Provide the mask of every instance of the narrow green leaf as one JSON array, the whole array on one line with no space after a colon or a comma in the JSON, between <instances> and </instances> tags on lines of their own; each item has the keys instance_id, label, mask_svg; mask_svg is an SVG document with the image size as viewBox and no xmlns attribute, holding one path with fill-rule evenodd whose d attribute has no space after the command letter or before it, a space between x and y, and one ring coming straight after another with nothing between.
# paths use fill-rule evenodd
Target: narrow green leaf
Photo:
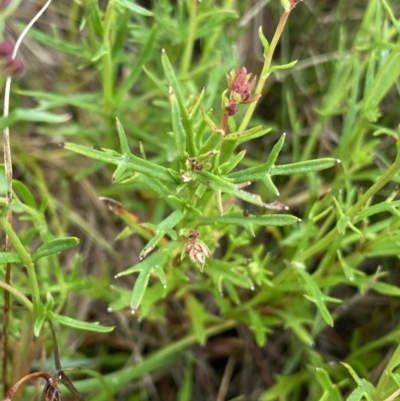
<instances>
[{"instance_id":1,"label":"narrow green leaf","mask_svg":"<svg viewBox=\"0 0 400 401\"><path fill-rule=\"evenodd\" d=\"M101 45L93 56L92 55L91 62L93 62L94 63L101 59L104 56L110 54L110 48L107 46Z\"/></svg>"},{"instance_id":2,"label":"narrow green leaf","mask_svg":"<svg viewBox=\"0 0 400 401\"><path fill-rule=\"evenodd\" d=\"M69 105L75 106L80 108L98 113L102 113L102 108L99 101L99 97L97 93L68 93L68 96L64 93L55 93L42 91L32 90L17 90L16 93L26 96L30 97L35 98L41 102L46 104L47 108L51 107L55 107Z\"/></svg>"},{"instance_id":3,"label":"narrow green leaf","mask_svg":"<svg viewBox=\"0 0 400 401\"><path fill-rule=\"evenodd\" d=\"M198 221L200 225L206 225L221 224L239 226L246 228L252 225L257 226L283 226L295 224L301 221L296 217L291 215L281 214L273 214L257 216L255 215L243 216L243 214L237 213L233 213L220 216L199 217Z\"/></svg>"},{"instance_id":4,"label":"narrow green leaf","mask_svg":"<svg viewBox=\"0 0 400 401\"><path fill-rule=\"evenodd\" d=\"M119 138L121 151L122 155L130 155L131 153L127 139L124 129L118 118L116 118L116 123L118 135Z\"/></svg>"},{"instance_id":5,"label":"narrow green leaf","mask_svg":"<svg viewBox=\"0 0 400 401\"><path fill-rule=\"evenodd\" d=\"M254 332L257 345L260 347L264 346L266 342L266 329L259 314L253 309L249 308L247 311L249 315L250 321L250 329Z\"/></svg>"},{"instance_id":6,"label":"narrow green leaf","mask_svg":"<svg viewBox=\"0 0 400 401\"><path fill-rule=\"evenodd\" d=\"M238 153L232 158L227 162L219 166L219 171L220 175L224 175L228 173L236 167L241 161L245 155L246 154L246 150L242 150L242 151Z\"/></svg>"},{"instance_id":7,"label":"narrow green leaf","mask_svg":"<svg viewBox=\"0 0 400 401\"><path fill-rule=\"evenodd\" d=\"M269 70L265 73L269 75L278 70L290 69L291 68L297 64L297 60L296 60L289 63L280 65L276 65L268 69Z\"/></svg>"},{"instance_id":8,"label":"narrow green leaf","mask_svg":"<svg viewBox=\"0 0 400 401\"><path fill-rule=\"evenodd\" d=\"M345 261L340 250L338 250L337 253L338 258L344 272L346 276L350 281L354 281L355 277L353 268Z\"/></svg>"},{"instance_id":9,"label":"narrow green leaf","mask_svg":"<svg viewBox=\"0 0 400 401\"><path fill-rule=\"evenodd\" d=\"M394 15L392 10L386 1L387 0L381 0L383 4L384 8L390 19L390 20L396 29L398 33L399 35L400 33L400 24L396 19Z\"/></svg>"},{"instance_id":10,"label":"narrow green leaf","mask_svg":"<svg viewBox=\"0 0 400 401\"><path fill-rule=\"evenodd\" d=\"M17 253L5 252L1 252L0 255L0 264L13 263L22 263L22 259L21 258Z\"/></svg>"},{"instance_id":11,"label":"narrow green leaf","mask_svg":"<svg viewBox=\"0 0 400 401\"><path fill-rule=\"evenodd\" d=\"M290 328L297 337L305 344L309 345L314 341L308 330L303 326L312 324L312 321L305 321L305 319L299 317L292 314L281 311L276 311L276 313L284 322L286 328Z\"/></svg>"},{"instance_id":12,"label":"narrow green leaf","mask_svg":"<svg viewBox=\"0 0 400 401\"><path fill-rule=\"evenodd\" d=\"M135 61L129 74L124 80L120 87L117 91L115 104L119 104L124 96L127 94L137 81L140 75L143 66L150 57L154 48L156 40L158 29L157 25L153 25L148 38L145 44L141 49L140 53L138 57Z\"/></svg>"},{"instance_id":13,"label":"narrow green leaf","mask_svg":"<svg viewBox=\"0 0 400 401\"><path fill-rule=\"evenodd\" d=\"M342 397L336 385L333 384L328 374L324 369L318 367L317 366L315 375L317 380L319 384L322 388L323 389L326 396L326 400L333 401L342 401Z\"/></svg>"},{"instance_id":14,"label":"narrow green leaf","mask_svg":"<svg viewBox=\"0 0 400 401\"><path fill-rule=\"evenodd\" d=\"M40 122L51 123L61 123L65 122L69 120L71 116L66 114L55 114L48 111L41 110L37 109L28 109L14 108L7 117L0 117L0 129L4 129L6 127L11 127L16 123L20 121Z\"/></svg>"},{"instance_id":15,"label":"narrow green leaf","mask_svg":"<svg viewBox=\"0 0 400 401\"><path fill-rule=\"evenodd\" d=\"M106 333L110 332L114 330L114 326L105 326L101 325L96 322L91 323L87 322L80 321L69 317L60 315L55 313L51 311L47 311L47 317L50 321L54 321L66 326L81 330L93 331L95 332Z\"/></svg>"},{"instance_id":16,"label":"narrow green leaf","mask_svg":"<svg viewBox=\"0 0 400 401\"><path fill-rule=\"evenodd\" d=\"M178 82L171 64L166 53L163 48L161 58L163 67L165 75L177 98L177 101L179 105L182 115L185 120L188 119L188 113L185 104L184 99L179 86Z\"/></svg>"},{"instance_id":17,"label":"narrow green leaf","mask_svg":"<svg viewBox=\"0 0 400 401\"><path fill-rule=\"evenodd\" d=\"M150 11L136 4L132 1L126 0L115 0L116 3L128 9L134 13L137 14L144 16L149 16L147 17L153 16L153 12Z\"/></svg>"},{"instance_id":18,"label":"narrow green leaf","mask_svg":"<svg viewBox=\"0 0 400 401\"><path fill-rule=\"evenodd\" d=\"M165 289L167 286L167 278L165 274L165 272L162 266L157 264L153 266L153 270L157 275L163 286Z\"/></svg>"},{"instance_id":19,"label":"narrow green leaf","mask_svg":"<svg viewBox=\"0 0 400 401\"><path fill-rule=\"evenodd\" d=\"M37 316L34 323L34 335L35 337L39 337L41 330L46 319L46 311L43 309Z\"/></svg>"},{"instance_id":20,"label":"narrow green leaf","mask_svg":"<svg viewBox=\"0 0 400 401\"><path fill-rule=\"evenodd\" d=\"M250 168L232 173L228 175L228 177L239 183L248 181L253 182L259 180L263 182L270 191L275 194L280 195L277 189L272 182L270 175L270 170L272 166L274 166L276 160L284 144L286 134L283 134L278 141L274 146L271 151L265 163L259 166Z\"/></svg>"},{"instance_id":21,"label":"narrow green leaf","mask_svg":"<svg viewBox=\"0 0 400 401\"><path fill-rule=\"evenodd\" d=\"M176 182L169 172L167 168L139 158L132 154L131 153L128 157L119 155L112 151L100 149L96 149L72 143L64 143L63 146L66 149L93 159L102 161L108 163L117 165L126 170L134 171L160 180L167 183L172 183L176 184Z\"/></svg>"},{"instance_id":22,"label":"narrow green leaf","mask_svg":"<svg viewBox=\"0 0 400 401\"><path fill-rule=\"evenodd\" d=\"M204 344L206 340L205 323L206 317L207 319L207 314L202 304L193 296L189 294L187 298L187 302L186 303L188 311L188 315L189 315L191 319L193 332L197 340L200 344Z\"/></svg>"},{"instance_id":23,"label":"narrow green leaf","mask_svg":"<svg viewBox=\"0 0 400 401\"><path fill-rule=\"evenodd\" d=\"M273 147L264 165L269 168L275 165L276 159L277 161L278 156L282 149L286 138L286 133L283 133L276 144Z\"/></svg>"},{"instance_id":24,"label":"narrow green leaf","mask_svg":"<svg viewBox=\"0 0 400 401\"><path fill-rule=\"evenodd\" d=\"M32 257L32 260L35 262L44 257L50 255L58 253L62 251L73 247L79 244L79 239L75 237L68 237L64 238L59 238L48 241L41 245L35 252Z\"/></svg>"},{"instance_id":25,"label":"narrow green leaf","mask_svg":"<svg viewBox=\"0 0 400 401\"><path fill-rule=\"evenodd\" d=\"M263 126L258 126L241 132L235 132L227 134L224 138L225 141L229 141L232 140L237 141L238 144L240 144L259 137L263 136L272 130L270 129L272 128L266 128Z\"/></svg>"},{"instance_id":26,"label":"narrow green leaf","mask_svg":"<svg viewBox=\"0 0 400 401\"><path fill-rule=\"evenodd\" d=\"M238 267L239 263L234 264L230 262L225 262L215 259L211 259L207 262L209 263L209 267L205 269L205 273L215 280L213 281L217 284L221 282L226 282L228 281L234 285L240 287L248 288L249 289L253 288L253 284L251 280L246 275L238 273L235 269Z\"/></svg>"},{"instance_id":27,"label":"narrow green leaf","mask_svg":"<svg viewBox=\"0 0 400 401\"><path fill-rule=\"evenodd\" d=\"M175 93L174 94L173 90L171 86L169 90L169 95L171 106L171 117L173 130L174 134L175 146L177 153L180 158L184 157L186 149L186 134L182 124L182 120L179 107ZM189 152L190 156L194 157L195 154L193 152Z\"/></svg>"},{"instance_id":28,"label":"narrow green leaf","mask_svg":"<svg viewBox=\"0 0 400 401\"><path fill-rule=\"evenodd\" d=\"M144 65L142 66L143 70L146 75L167 98L168 96L168 89L166 86L164 81L159 78Z\"/></svg>"},{"instance_id":29,"label":"narrow green leaf","mask_svg":"<svg viewBox=\"0 0 400 401\"><path fill-rule=\"evenodd\" d=\"M197 100L189 114L188 118L190 119L188 120L194 121L194 118L197 116L198 112L201 108L205 93L205 88L203 88Z\"/></svg>"},{"instance_id":30,"label":"narrow green leaf","mask_svg":"<svg viewBox=\"0 0 400 401\"><path fill-rule=\"evenodd\" d=\"M285 165L280 165L271 167L270 172L271 176L278 175L288 175L313 172L322 170L330 168L340 163L340 160L331 158L322 158L320 159L310 160L306 161L293 163Z\"/></svg>"},{"instance_id":31,"label":"narrow green leaf","mask_svg":"<svg viewBox=\"0 0 400 401\"><path fill-rule=\"evenodd\" d=\"M398 43L391 52L389 56L380 68L372 83L370 88L364 97L363 102L363 110L368 120L373 122L377 120L377 109L383 98L393 86L397 80L400 74L400 70L398 67L400 64L400 43Z\"/></svg>"},{"instance_id":32,"label":"narrow green leaf","mask_svg":"<svg viewBox=\"0 0 400 401\"><path fill-rule=\"evenodd\" d=\"M368 217L379 213L386 212L392 213L396 217L400 218L400 214L398 210L396 209L400 207L400 200L398 201L394 201L390 202L386 201L381 203L370 206L364 209L360 212L354 217L353 222L356 223Z\"/></svg>"},{"instance_id":33,"label":"narrow green leaf","mask_svg":"<svg viewBox=\"0 0 400 401\"><path fill-rule=\"evenodd\" d=\"M270 206L264 203L259 195L249 193L238 188L238 185L232 183L224 179L209 172L202 170L197 177L198 181L207 186L217 193L218 191L228 193L237 197L238 198L250 203L260 206L268 208Z\"/></svg>"},{"instance_id":34,"label":"narrow green leaf","mask_svg":"<svg viewBox=\"0 0 400 401\"><path fill-rule=\"evenodd\" d=\"M347 401L359 401L363 399L364 397L364 389L361 387L357 387L349 396L346 400Z\"/></svg>"},{"instance_id":35,"label":"narrow green leaf","mask_svg":"<svg viewBox=\"0 0 400 401\"><path fill-rule=\"evenodd\" d=\"M139 255L139 259L145 258L154 248L163 237L167 234L171 236L171 232L176 225L185 217L186 212L180 210L176 210L170 214L170 215L157 225L152 225L151 229L152 229L154 233L154 237L148 242Z\"/></svg>"},{"instance_id":36,"label":"narrow green leaf","mask_svg":"<svg viewBox=\"0 0 400 401\"><path fill-rule=\"evenodd\" d=\"M131 296L130 305L132 313L132 314L136 312L136 311L140 305L143 298L145 292L147 288L150 276L150 270L152 269L147 270L143 269L144 270L141 270L136 280Z\"/></svg>"},{"instance_id":37,"label":"narrow green leaf","mask_svg":"<svg viewBox=\"0 0 400 401\"><path fill-rule=\"evenodd\" d=\"M263 50L264 56L267 55L269 49L269 45L270 46L268 41L264 35L262 30L262 26L260 26L258 30L258 32L259 38L263 47Z\"/></svg>"},{"instance_id":38,"label":"narrow green leaf","mask_svg":"<svg viewBox=\"0 0 400 401\"><path fill-rule=\"evenodd\" d=\"M90 30L94 31L101 37L103 37L103 30L102 17L103 19L102 13L100 10L99 5L97 0L89 0L87 6L84 10L85 11L83 22L87 19L88 25ZM83 25L80 26L83 28Z\"/></svg>"},{"instance_id":39,"label":"narrow green leaf","mask_svg":"<svg viewBox=\"0 0 400 401\"><path fill-rule=\"evenodd\" d=\"M48 48L52 48L60 52L70 55L76 56L80 58L82 57L82 46L80 45L73 44L61 37L57 33L57 36L52 36L37 29L31 28L28 33L28 36L36 42L40 43L44 45ZM22 29L26 27L21 24L18 24Z\"/></svg>"},{"instance_id":40,"label":"narrow green leaf","mask_svg":"<svg viewBox=\"0 0 400 401\"><path fill-rule=\"evenodd\" d=\"M217 126L216 125L208 114L211 113L211 109L209 112L206 112L201 106L201 111L203 119L207 125L213 132L217 132L218 130ZM219 135L222 137L222 134Z\"/></svg>"},{"instance_id":41,"label":"narrow green leaf","mask_svg":"<svg viewBox=\"0 0 400 401\"><path fill-rule=\"evenodd\" d=\"M307 271L300 267L296 267L296 270L299 274L303 281L305 285L306 289L310 296L307 298L315 303L321 315L327 324L331 326L333 325L333 319L325 305L324 300L324 295L319 288L317 284Z\"/></svg>"},{"instance_id":42,"label":"narrow green leaf","mask_svg":"<svg viewBox=\"0 0 400 401\"><path fill-rule=\"evenodd\" d=\"M193 387L194 380L193 377L193 369L194 361L191 355L187 355L186 358L184 370L184 375L183 382L179 385L178 396L177 401L192 401Z\"/></svg>"}]
</instances>

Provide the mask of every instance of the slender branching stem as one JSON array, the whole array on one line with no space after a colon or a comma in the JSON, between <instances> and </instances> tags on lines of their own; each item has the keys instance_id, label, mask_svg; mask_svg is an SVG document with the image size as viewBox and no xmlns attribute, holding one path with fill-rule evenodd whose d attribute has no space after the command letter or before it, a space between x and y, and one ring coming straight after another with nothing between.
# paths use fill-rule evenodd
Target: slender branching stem
<instances>
[{"instance_id":1,"label":"slender branching stem","mask_svg":"<svg viewBox=\"0 0 400 401\"><path fill-rule=\"evenodd\" d=\"M261 94L264 87L266 81L269 75L268 71L270 68L273 56L274 53L291 11L287 12L284 12L281 17L274 35L268 50L264 57L264 64L257 84L254 94ZM257 102L251 102L243 118L238 130L240 132L244 131L247 127L251 119L256 107Z\"/></svg>"},{"instance_id":2,"label":"slender branching stem","mask_svg":"<svg viewBox=\"0 0 400 401\"><path fill-rule=\"evenodd\" d=\"M6 201L8 208L6 218L7 223L12 231L12 213L10 206L13 200L12 191L12 179L13 177L9 127L8 126L3 129L3 143L4 155L5 173L7 185L6 196ZM3 337L2 346L3 350L2 363L2 379L4 391L8 389L7 370L8 329L10 304L10 295L9 291L4 291L3 325ZM48 0L25 28L17 40L10 59L15 60L20 46L25 36L33 25L45 11L52 1ZM9 113L10 97L12 77L8 76L5 84L4 101L3 116L7 117ZM7 263L5 267L5 283L10 286L11 276L11 270L10 263ZM5 251L10 252L12 243L8 234L6 233Z\"/></svg>"}]
</instances>

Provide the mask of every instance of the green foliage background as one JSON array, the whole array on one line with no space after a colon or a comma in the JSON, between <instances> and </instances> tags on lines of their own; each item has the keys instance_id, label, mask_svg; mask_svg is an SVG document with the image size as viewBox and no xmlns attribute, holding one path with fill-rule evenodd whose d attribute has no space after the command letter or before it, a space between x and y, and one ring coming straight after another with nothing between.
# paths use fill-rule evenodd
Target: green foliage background
<instances>
[{"instance_id":1,"label":"green foliage background","mask_svg":"<svg viewBox=\"0 0 400 401\"><path fill-rule=\"evenodd\" d=\"M51 337L46 321L56 324L62 365L84 367L70 375L87 400L125 399L130 400L395 400L400 388L398 337L400 214L396 187L400 171L399 139L400 7L395 0L303 1L292 10L285 26L282 5L275 0L260 9L260 3L226 0L134 2L129 0L54 2L28 34L20 51L27 70L12 83L10 116L0 118L0 128L10 126L14 169L13 227L6 220L6 197L1 197L1 229L12 239L13 251L0 253L1 264L11 263L11 285L4 284L4 267L0 271L0 285L11 293L10 325L2 334L8 338L6 382L13 384L32 370L53 370ZM220 131L227 94L226 74L243 66L260 80L256 90L264 94L257 104L239 104L239 113L229 119L225 137ZM2 38L16 37L37 11L36 2L14 0L0 12ZM189 260L190 232L196 228L207 265ZM38 388L31 385L25 389L24 398L37 398ZM284 28L274 53L275 28ZM6 75L4 66L0 83L3 89Z\"/></svg>"}]
</instances>

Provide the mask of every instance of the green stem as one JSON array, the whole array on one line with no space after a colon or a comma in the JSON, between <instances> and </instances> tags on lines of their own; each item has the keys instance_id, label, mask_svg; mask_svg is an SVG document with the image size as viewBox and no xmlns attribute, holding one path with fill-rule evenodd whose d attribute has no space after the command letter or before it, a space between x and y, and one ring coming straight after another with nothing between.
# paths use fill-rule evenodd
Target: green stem
<instances>
[{"instance_id":1,"label":"green stem","mask_svg":"<svg viewBox=\"0 0 400 401\"><path fill-rule=\"evenodd\" d=\"M191 63L194 45L197 28L197 24L196 20L197 14L197 4L198 0L192 0L192 4L191 7L188 7L188 12L190 16L190 20L189 24L190 24L188 36L186 40L186 44L182 59L181 70L181 74L184 75L188 72L189 67Z\"/></svg>"},{"instance_id":2,"label":"green stem","mask_svg":"<svg viewBox=\"0 0 400 401\"><path fill-rule=\"evenodd\" d=\"M270 45L267 51L264 55L264 64L255 90L254 94L261 94L264 87L266 81L269 76L269 71L273 56L275 50L287 21L290 13L285 11L282 15L279 22ZM238 130L239 133L245 131L253 115L256 108L258 102L254 101L249 106L246 111ZM229 141L224 143L222 152L223 156L221 162L224 163L230 158L234 151L237 145L237 141Z\"/></svg>"},{"instance_id":3,"label":"green stem","mask_svg":"<svg viewBox=\"0 0 400 401\"><path fill-rule=\"evenodd\" d=\"M13 295L31 312L33 312L33 306L29 299L23 294L15 288L5 282L1 281L0 282L0 287L4 288L7 292L12 294Z\"/></svg>"},{"instance_id":4,"label":"green stem","mask_svg":"<svg viewBox=\"0 0 400 401\"><path fill-rule=\"evenodd\" d=\"M112 62L112 48L110 38L111 25L113 21L115 10L114 1L110 0L105 13L103 31L103 44L105 51L105 53L102 58L102 73L103 95L104 108L103 113L105 121L106 129L109 145L113 146L113 125L110 117L112 112L113 104L113 84L114 78Z\"/></svg>"},{"instance_id":5,"label":"green stem","mask_svg":"<svg viewBox=\"0 0 400 401\"><path fill-rule=\"evenodd\" d=\"M270 74L267 72L270 68L274 52L278 43L289 16L291 12L284 12L281 17L274 35L270 45L268 51L265 55L264 65L262 70L255 90L255 94L261 94L264 87L266 81ZM245 114L239 127L238 132L242 132L246 129L251 118L254 112L258 102L252 102L249 106Z\"/></svg>"},{"instance_id":6,"label":"green stem","mask_svg":"<svg viewBox=\"0 0 400 401\"><path fill-rule=\"evenodd\" d=\"M29 254L25 248L10 224L5 218L0 218L0 226L4 231L9 238L12 244L21 258L24 266L26 267L31 288L33 304L33 310L34 316L37 316L39 312L41 303L40 298L39 288L33 262Z\"/></svg>"},{"instance_id":7,"label":"green stem","mask_svg":"<svg viewBox=\"0 0 400 401\"><path fill-rule=\"evenodd\" d=\"M156 371L169 364L182 354L183 351L196 344L197 338L193 333L183 338L154 352L147 357L140 363L129 367L120 371L103 375L103 381L105 385L112 386L115 392L134 380ZM234 320L230 319L206 329L206 336L209 337L233 328L238 323ZM99 383L97 378L91 378L75 383L78 390L82 392L92 391L98 387ZM100 395L95 401L103 400Z\"/></svg>"},{"instance_id":8,"label":"green stem","mask_svg":"<svg viewBox=\"0 0 400 401\"><path fill-rule=\"evenodd\" d=\"M198 65L204 66L208 61L209 57L215 57L215 53L214 49L216 48L216 44L218 40L221 36L221 32L225 25L221 23L213 32L213 33L205 38L205 43L201 59ZM235 0L225 0L222 6L222 9L231 9L235 4Z\"/></svg>"}]
</instances>

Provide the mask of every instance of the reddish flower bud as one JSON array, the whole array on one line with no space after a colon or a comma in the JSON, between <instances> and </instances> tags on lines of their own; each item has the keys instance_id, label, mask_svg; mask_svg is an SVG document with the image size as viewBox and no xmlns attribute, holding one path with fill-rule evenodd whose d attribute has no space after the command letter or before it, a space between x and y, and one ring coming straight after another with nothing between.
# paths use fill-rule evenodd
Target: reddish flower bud
<instances>
[{"instance_id":1,"label":"reddish flower bud","mask_svg":"<svg viewBox=\"0 0 400 401\"><path fill-rule=\"evenodd\" d=\"M13 60L11 59L9 60L4 63L4 69L7 73L9 75L14 76L18 75L22 73L25 67L24 64L20 58L17 58Z\"/></svg>"},{"instance_id":2,"label":"reddish flower bud","mask_svg":"<svg viewBox=\"0 0 400 401\"><path fill-rule=\"evenodd\" d=\"M0 10L3 10L7 8L10 3L11 0L0 0Z\"/></svg>"},{"instance_id":3,"label":"reddish flower bud","mask_svg":"<svg viewBox=\"0 0 400 401\"><path fill-rule=\"evenodd\" d=\"M290 4L290 9L292 9L301 1L299 0L289 0Z\"/></svg>"},{"instance_id":4,"label":"reddish flower bud","mask_svg":"<svg viewBox=\"0 0 400 401\"><path fill-rule=\"evenodd\" d=\"M286 12L289 12L293 10L293 8L302 0L281 0L281 2Z\"/></svg>"},{"instance_id":5,"label":"reddish flower bud","mask_svg":"<svg viewBox=\"0 0 400 401\"><path fill-rule=\"evenodd\" d=\"M256 76L249 82L252 74L247 74L247 70L244 66L237 74L233 69L228 77L227 75L228 84L231 91L231 97L234 97L237 102L245 102L249 99L251 95L251 91L254 87L256 80Z\"/></svg>"},{"instance_id":6,"label":"reddish flower bud","mask_svg":"<svg viewBox=\"0 0 400 401\"><path fill-rule=\"evenodd\" d=\"M4 39L4 40L0 42L0 58L10 58L12 55L14 48L14 44L8 39Z\"/></svg>"},{"instance_id":7,"label":"reddish flower bud","mask_svg":"<svg viewBox=\"0 0 400 401\"><path fill-rule=\"evenodd\" d=\"M234 115L238 112L238 108L236 103L229 103L225 108L225 109L227 113L230 117Z\"/></svg>"}]
</instances>

